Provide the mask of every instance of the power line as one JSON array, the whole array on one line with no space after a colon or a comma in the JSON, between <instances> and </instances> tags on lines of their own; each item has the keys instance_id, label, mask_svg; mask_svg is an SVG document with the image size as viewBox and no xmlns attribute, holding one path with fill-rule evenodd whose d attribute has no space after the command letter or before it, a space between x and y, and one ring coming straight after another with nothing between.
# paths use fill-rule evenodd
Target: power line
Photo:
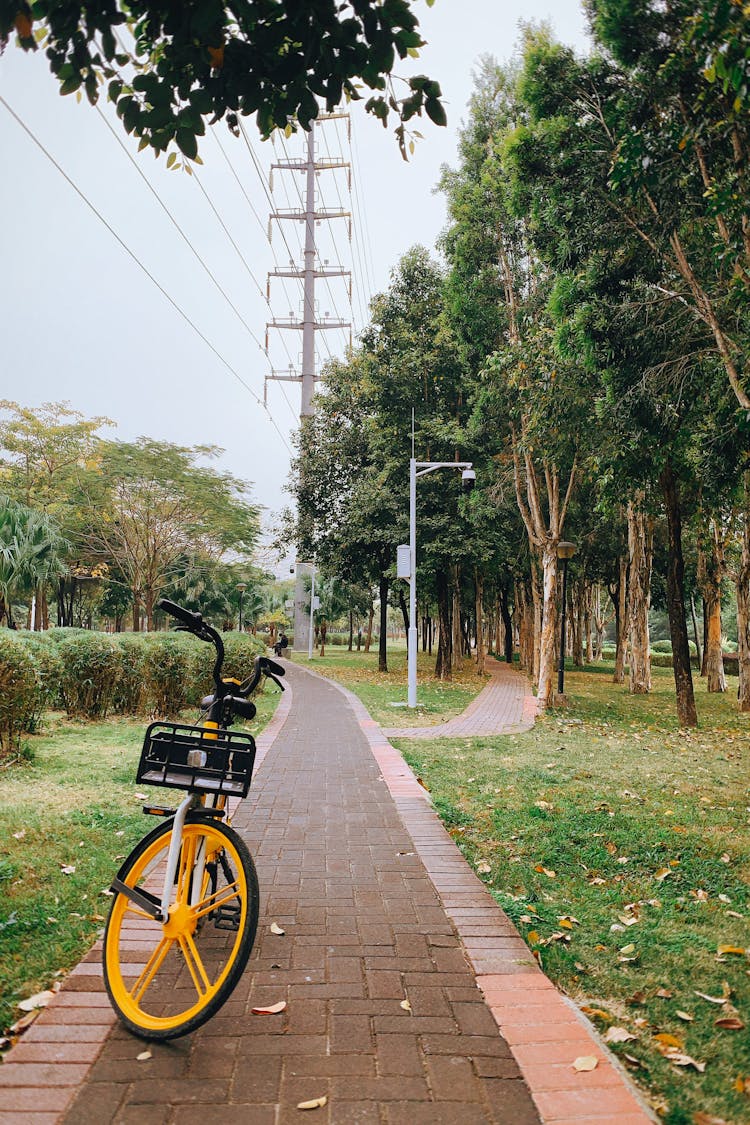
<instances>
[{"instance_id":1,"label":"power line","mask_svg":"<svg viewBox=\"0 0 750 1125\"><path fill-rule=\"evenodd\" d=\"M0 102L32 141L48 159L86 205L107 229L126 253L150 280L184 321L188 324L220 362L267 413L272 424L281 438L289 453L293 456L292 451L270 412L259 397L232 366L218 351L215 347L117 233L107 220L66 172L38 138L7 102L4 97L0 96Z\"/></svg>"}]
</instances>

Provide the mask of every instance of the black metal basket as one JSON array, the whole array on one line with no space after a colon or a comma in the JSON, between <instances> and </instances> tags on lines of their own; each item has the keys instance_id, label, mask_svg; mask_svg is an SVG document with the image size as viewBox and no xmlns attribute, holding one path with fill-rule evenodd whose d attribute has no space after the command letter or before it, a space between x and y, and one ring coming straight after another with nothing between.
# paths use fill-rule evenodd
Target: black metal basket
<instances>
[{"instance_id":1,"label":"black metal basket","mask_svg":"<svg viewBox=\"0 0 750 1125\"><path fill-rule=\"evenodd\" d=\"M245 797L249 791L255 755L255 742L250 734L211 729L169 722L154 722L147 728L137 774L137 781L147 784L181 789L201 793Z\"/></svg>"}]
</instances>

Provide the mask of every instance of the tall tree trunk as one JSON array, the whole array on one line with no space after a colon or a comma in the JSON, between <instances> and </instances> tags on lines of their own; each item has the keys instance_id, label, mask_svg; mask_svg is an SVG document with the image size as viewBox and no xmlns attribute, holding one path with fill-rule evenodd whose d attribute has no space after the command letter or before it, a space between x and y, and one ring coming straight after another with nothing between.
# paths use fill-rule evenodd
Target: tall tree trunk
<instances>
[{"instance_id":1,"label":"tall tree trunk","mask_svg":"<svg viewBox=\"0 0 750 1125\"><path fill-rule=\"evenodd\" d=\"M519 667L533 677L535 644L534 643L534 609L529 593L530 587L528 583L520 580L515 586L515 606L519 621Z\"/></svg>"},{"instance_id":2,"label":"tall tree trunk","mask_svg":"<svg viewBox=\"0 0 750 1125\"><path fill-rule=\"evenodd\" d=\"M531 671L534 684L538 687L540 674L541 642L544 596L543 579L536 549L532 548L531 553L531 588L533 611L533 647Z\"/></svg>"},{"instance_id":3,"label":"tall tree trunk","mask_svg":"<svg viewBox=\"0 0 750 1125\"><path fill-rule=\"evenodd\" d=\"M628 600L627 589L628 559L622 555L619 560L619 567L618 580L615 588L609 591L613 604L615 620L615 664L613 678L613 682L617 684L623 684L625 679L625 660L628 634L627 609Z\"/></svg>"},{"instance_id":4,"label":"tall tree trunk","mask_svg":"<svg viewBox=\"0 0 750 1125\"><path fill-rule=\"evenodd\" d=\"M451 669L458 669L462 668L464 647L462 630L461 609L460 574L460 570L457 565L452 568L453 587L452 612Z\"/></svg>"},{"instance_id":5,"label":"tall tree trunk","mask_svg":"<svg viewBox=\"0 0 750 1125\"><path fill-rule=\"evenodd\" d=\"M721 585L726 572L726 562L723 546L715 520L711 518L705 541L700 546L698 554L698 579L705 609L706 630L704 644L705 673L707 677L707 691L714 693L726 691L727 686L723 663L721 611Z\"/></svg>"},{"instance_id":6,"label":"tall tree trunk","mask_svg":"<svg viewBox=\"0 0 750 1125\"><path fill-rule=\"evenodd\" d=\"M592 607L593 589L591 583L585 581L583 588L583 597L584 601L583 614L583 626L585 657L587 663L592 663L594 658L593 644L592 639Z\"/></svg>"},{"instance_id":7,"label":"tall tree trunk","mask_svg":"<svg viewBox=\"0 0 750 1125\"><path fill-rule=\"evenodd\" d=\"M438 646L435 671L436 678L449 681L452 677L451 650L450 594L446 573L440 569L436 576L436 591L438 611Z\"/></svg>"},{"instance_id":8,"label":"tall tree trunk","mask_svg":"<svg viewBox=\"0 0 750 1125\"><path fill-rule=\"evenodd\" d=\"M645 694L651 691L650 639L649 634L648 613L650 602L650 589L653 535L653 520L643 509L644 498L642 492L627 504L629 558L627 614L629 631L630 667L629 687L632 694Z\"/></svg>"},{"instance_id":9,"label":"tall tree trunk","mask_svg":"<svg viewBox=\"0 0 750 1125\"><path fill-rule=\"evenodd\" d=\"M133 591L132 627L134 633L139 633L141 630L141 608L140 591L134 588Z\"/></svg>"},{"instance_id":10,"label":"tall tree trunk","mask_svg":"<svg viewBox=\"0 0 750 1125\"><path fill-rule=\"evenodd\" d=\"M387 622L389 579L386 575L381 574L379 582L380 606L380 630L378 660L378 672L387 672Z\"/></svg>"},{"instance_id":11,"label":"tall tree trunk","mask_svg":"<svg viewBox=\"0 0 750 1125\"><path fill-rule=\"evenodd\" d=\"M578 668L582 667L584 662L584 600L583 581L582 579L574 585L574 593L572 590L569 606L569 619L572 625L571 634L571 643L573 663Z\"/></svg>"},{"instance_id":12,"label":"tall tree trunk","mask_svg":"<svg viewBox=\"0 0 750 1125\"><path fill-rule=\"evenodd\" d=\"M349 611L349 628L348 651L351 652L353 651L353 646L354 618L353 611L351 608Z\"/></svg>"},{"instance_id":13,"label":"tall tree trunk","mask_svg":"<svg viewBox=\"0 0 750 1125\"><path fill-rule=\"evenodd\" d=\"M365 645L365 653L369 653L372 641L373 624L375 611L372 601L369 608L367 631Z\"/></svg>"},{"instance_id":14,"label":"tall tree trunk","mask_svg":"<svg viewBox=\"0 0 750 1125\"><path fill-rule=\"evenodd\" d=\"M399 587L398 595L399 599L399 606L401 610L404 623L404 627L408 638L408 634L410 625L408 608L404 596L403 587Z\"/></svg>"},{"instance_id":15,"label":"tall tree trunk","mask_svg":"<svg viewBox=\"0 0 750 1125\"><path fill-rule=\"evenodd\" d=\"M506 663L512 664L513 660L513 626L508 604L508 590L502 589L500 593L500 612L502 616L504 639L504 656Z\"/></svg>"},{"instance_id":16,"label":"tall tree trunk","mask_svg":"<svg viewBox=\"0 0 750 1125\"><path fill-rule=\"evenodd\" d=\"M690 603L691 607L691 615L697 659L697 666L700 671L702 665L702 648L698 628L694 597L691 593Z\"/></svg>"},{"instance_id":17,"label":"tall tree trunk","mask_svg":"<svg viewBox=\"0 0 750 1125\"><path fill-rule=\"evenodd\" d=\"M669 550L669 559L667 575L667 597L673 658L673 667L677 698L677 711L681 727L697 727L697 719L691 671L687 623L685 611L684 572L681 537L681 517L678 484L671 463L667 462L660 478L667 515Z\"/></svg>"},{"instance_id":18,"label":"tall tree trunk","mask_svg":"<svg viewBox=\"0 0 750 1125\"><path fill-rule=\"evenodd\" d=\"M552 705L555 688L555 678L557 631L557 563L556 542L545 545L542 555L543 579L543 602L542 623L539 653L539 675L537 696L543 709Z\"/></svg>"},{"instance_id":19,"label":"tall tree trunk","mask_svg":"<svg viewBox=\"0 0 750 1125\"><path fill-rule=\"evenodd\" d=\"M476 639L477 669L477 674L480 675L484 674L485 668L485 659L483 625L483 578L478 568L475 569Z\"/></svg>"},{"instance_id":20,"label":"tall tree trunk","mask_svg":"<svg viewBox=\"0 0 750 1125\"><path fill-rule=\"evenodd\" d=\"M741 559L735 574L737 609L738 651L738 671L739 675L738 702L739 711L750 712L750 479L746 477L745 488L745 503L741 518L742 524Z\"/></svg>"}]
</instances>

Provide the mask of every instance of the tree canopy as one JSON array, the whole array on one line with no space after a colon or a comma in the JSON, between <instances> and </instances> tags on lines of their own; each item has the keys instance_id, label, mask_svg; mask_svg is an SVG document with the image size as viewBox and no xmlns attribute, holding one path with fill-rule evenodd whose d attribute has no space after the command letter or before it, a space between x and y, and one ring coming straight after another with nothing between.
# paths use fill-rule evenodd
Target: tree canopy
<instances>
[{"instance_id":1,"label":"tree canopy","mask_svg":"<svg viewBox=\"0 0 750 1125\"><path fill-rule=\"evenodd\" d=\"M0 7L0 48L15 29L20 46L27 51L42 45L64 95L82 90L94 105L104 84L126 131L140 137L142 146L164 153L173 141L187 158L195 158L206 123L223 119L237 133L240 118L255 114L260 132L266 138L276 129L308 128L323 103L329 112L345 101L361 99L363 86L372 91L364 107L386 126L391 113L397 118L396 133L402 154L406 154L406 124L424 112L436 124L446 124L439 83L422 74L401 80L393 72L398 59L416 55L424 44L413 9L415 0L307 0L250 0L244 3L202 0L177 5L161 0L109 0L95 5L77 0L2 0Z\"/></svg>"}]
</instances>

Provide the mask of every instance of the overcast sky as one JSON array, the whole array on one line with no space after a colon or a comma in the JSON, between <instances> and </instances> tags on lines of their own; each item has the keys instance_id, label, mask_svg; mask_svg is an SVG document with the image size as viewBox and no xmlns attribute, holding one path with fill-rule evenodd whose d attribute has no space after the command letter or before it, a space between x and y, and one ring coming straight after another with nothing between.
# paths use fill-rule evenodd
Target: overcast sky
<instances>
[{"instance_id":1,"label":"overcast sky","mask_svg":"<svg viewBox=\"0 0 750 1125\"><path fill-rule=\"evenodd\" d=\"M6 109L0 104L0 395L33 407L43 402L65 400L88 416L105 414L117 424L110 434L125 440L142 435L188 445L211 442L226 450L217 465L253 483L253 495L267 510L266 523L283 504L300 388L291 382L268 385L268 413L262 406L265 373L299 363L302 333L270 331L268 359L264 351L267 320L299 315L302 288L298 282L274 280L269 304L265 296L268 270L300 263L302 224L274 222L272 243L267 242L269 165L302 155L302 140L261 144L252 122L246 123L252 151L220 125L202 141L199 177L169 171L122 132L107 105L100 112L59 94L42 52L27 57L11 43L0 61L0 94L129 249L123 247ZM322 223L318 230L321 258L355 271L352 306L343 280L317 286L318 311L361 327L370 295L387 287L390 271L408 248L418 242L432 249L446 220L443 197L432 193L443 164L455 165L457 135L472 88L471 71L482 52L505 60L513 54L520 20L549 20L559 39L582 51L586 48L584 16L577 0L440 0L415 5L427 46L415 69L441 81L449 118L447 130L416 122L424 137L408 165L400 159L393 133L359 112L352 115L352 154L343 122L330 122L319 131L318 156L354 158L351 202L344 173L324 172L319 176L319 203L352 212L355 228L350 246L345 221ZM276 173L272 198L279 209L299 207L304 181L297 173ZM349 333L318 333L319 360L341 352Z\"/></svg>"}]
</instances>

